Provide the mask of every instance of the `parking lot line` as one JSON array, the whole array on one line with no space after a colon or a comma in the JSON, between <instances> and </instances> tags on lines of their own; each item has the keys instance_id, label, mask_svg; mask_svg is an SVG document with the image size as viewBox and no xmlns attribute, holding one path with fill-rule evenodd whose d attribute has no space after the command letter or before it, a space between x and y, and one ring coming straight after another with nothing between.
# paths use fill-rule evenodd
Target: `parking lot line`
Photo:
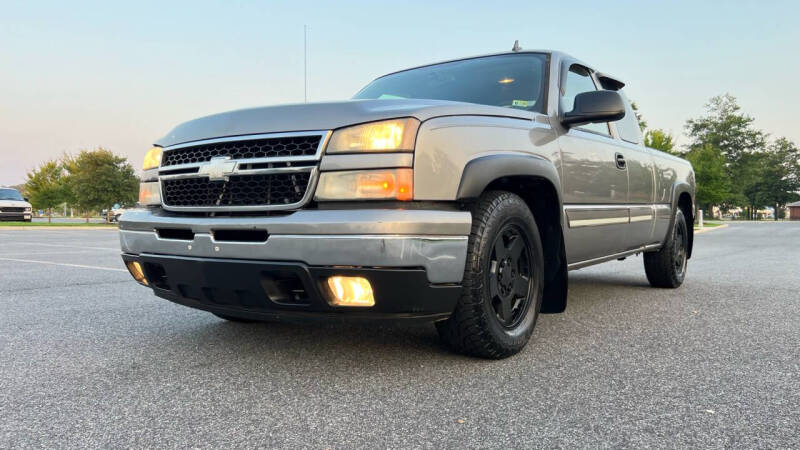
<instances>
[{"instance_id":1,"label":"parking lot line","mask_svg":"<svg viewBox=\"0 0 800 450\"><path fill-rule=\"evenodd\" d=\"M40 246L50 247L65 248L87 249L100 250L106 250L118 252L120 251L119 247L97 247L78 245L54 244L49 244L34 242L17 241L10 244L14 244Z\"/></svg>"},{"instance_id":2,"label":"parking lot line","mask_svg":"<svg viewBox=\"0 0 800 450\"><path fill-rule=\"evenodd\" d=\"M34 260L23 259L9 258L0 257L0 261L6 261L28 263L36 263L41 264L56 265L60 266L81 268L103 270L109 271L124 272L128 271L125 269L114 268L97 266L82 265L78 264L60 263L48 261Z\"/></svg>"},{"instance_id":3,"label":"parking lot line","mask_svg":"<svg viewBox=\"0 0 800 450\"><path fill-rule=\"evenodd\" d=\"M40 251L31 250L25 251L14 249L8 249L8 251L0 252L0 257L26 257L36 255L50 256L69 255L93 254L97 255L98 250L94 249L72 249L50 250L45 249Z\"/></svg>"}]
</instances>

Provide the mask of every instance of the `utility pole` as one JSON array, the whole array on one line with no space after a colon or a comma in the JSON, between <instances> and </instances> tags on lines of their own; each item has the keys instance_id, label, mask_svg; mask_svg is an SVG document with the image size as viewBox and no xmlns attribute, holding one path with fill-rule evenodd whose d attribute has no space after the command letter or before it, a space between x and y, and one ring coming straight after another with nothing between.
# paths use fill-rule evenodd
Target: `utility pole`
<instances>
[{"instance_id":1,"label":"utility pole","mask_svg":"<svg viewBox=\"0 0 800 450\"><path fill-rule=\"evenodd\" d=\"M307 89L308 85L307 80L307 32L308 26L304 24L304 103L307 103Z\"/></svg>"}]
</instances>

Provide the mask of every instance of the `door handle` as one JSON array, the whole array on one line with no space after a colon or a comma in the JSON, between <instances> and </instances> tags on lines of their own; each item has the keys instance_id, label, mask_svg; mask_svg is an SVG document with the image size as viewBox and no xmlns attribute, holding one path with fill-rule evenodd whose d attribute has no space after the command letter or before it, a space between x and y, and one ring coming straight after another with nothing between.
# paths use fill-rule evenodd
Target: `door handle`
<instances>
[{"instance_id":1,"label":"door handle","mask_svg":"<svg viewBox=\"0 0 800 450\"><path fill-rule=\"evenodd\" d=\"M626 162L623 155L619 153L615 153L615 157L616 167L619 169L625 170L626 168Z\"/></svg>"}]
</instances>

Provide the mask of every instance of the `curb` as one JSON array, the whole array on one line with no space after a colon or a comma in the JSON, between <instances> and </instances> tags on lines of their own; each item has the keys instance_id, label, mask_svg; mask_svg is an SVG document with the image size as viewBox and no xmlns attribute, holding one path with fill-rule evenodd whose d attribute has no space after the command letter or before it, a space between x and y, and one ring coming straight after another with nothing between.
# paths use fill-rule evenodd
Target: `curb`
<instances>
[{"instance_id":1,"label":"curb","mask_svg":"<svg viewBox=\"0 0 800 450\"><path fill-rule=\"evenodd\" d=\"M727 224L723 224L715 227L707 227L696 229L694 230L694 234L701 234L707 232L716 230L726 228L730 225Z\"/></svg>"}]
</instances>

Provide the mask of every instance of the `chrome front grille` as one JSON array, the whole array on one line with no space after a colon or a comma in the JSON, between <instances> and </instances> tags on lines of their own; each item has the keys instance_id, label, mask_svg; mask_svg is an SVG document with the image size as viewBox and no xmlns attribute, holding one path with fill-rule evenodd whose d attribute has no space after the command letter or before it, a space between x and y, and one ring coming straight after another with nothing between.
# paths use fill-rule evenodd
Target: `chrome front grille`
<instances>
[{"instance_id":1,"label":"chrome front grille","mask_svg":"<svg viewBox=\"0 0 800 450\"><path fill-rule=\"evenodd\" d=\"M321 135L304 135L216 142L169 150L164 152L161 167L165 167L210 161L212 158L226 156L233 160L291 157L314 156L322 138Z\"/></svg>"},{"instance_id":2,"label":"chrome front grille","mask_svg":"<svg viewBox=\"0 0 800 450\"><path fill-rule=\"evenodd\" d=\"M329 135L326 131L313 132L282 133L221 138L178 145L165 148L159 173L163 207L168 210L209 212L242 211L258 211L296 209L308 202L313 192L322 150Z\"/></svg>"}]
</instances>

